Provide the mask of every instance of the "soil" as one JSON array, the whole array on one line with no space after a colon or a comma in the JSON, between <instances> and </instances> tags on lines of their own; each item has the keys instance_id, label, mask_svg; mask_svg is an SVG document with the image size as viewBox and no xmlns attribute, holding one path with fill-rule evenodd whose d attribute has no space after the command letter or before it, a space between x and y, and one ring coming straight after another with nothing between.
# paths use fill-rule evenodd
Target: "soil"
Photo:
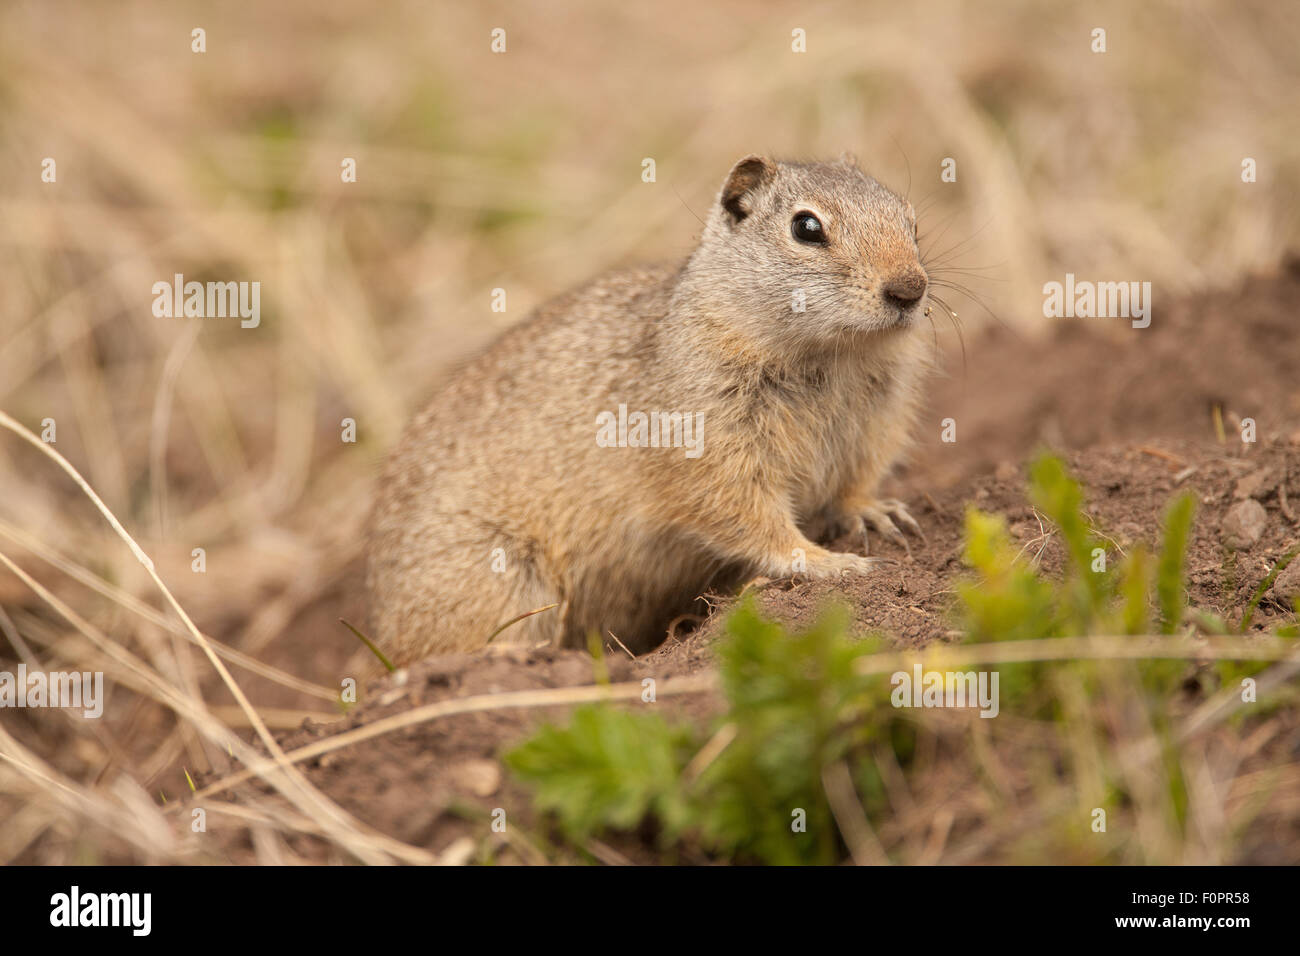
<instances>
[{"instance_id":1,"label":"soil","mask_svg":"<svg viewBox=\"0 0 1300 956\"><path fill-rule=\"evenodd\" d=\"M1024 470L1036 447L1060 451L1086 489L1089 515L1118 551L1157 539L1164 507L1183 488L1195 493L1198 505L1188 557L1189 604L1236 622L1271 565L1300 543L1300 346L1295 317L1300 306L1300 261L1278 276L1253 276L1235 288L1156 305L1151 326L1141 330L1099 320L1066 320L1039 341L1027 341L996 327L943 359L948 372L935 382L914 454L884 491L906 500L927 538L911 543L910 554L877 534L871 537L871 553L897 560L878 574L843 586L778 581L759 590L762 609L793 624L807 623L833 595L849 605L859 630L884 632L904 646L944 639L952 633L948 613L954 584L964 573L960 544L965 511L972 506L1004 516L1014 538L1052 574L1062 561L1055 534L1026 502ZM312 783L377 830L451 858L464 858L494 807L531 821L526 794L504 772L499 755L544 720L562 718L564 709L551 707L467 713L429 721L302 764ZM336 724L308 724L280 739L287 750L435 700L588 684L596 678L591 657L580 652L504 648L428 660L364 688L360 703ZM659 649L635 660L615 646L605 656L614 681L683 677L707 669L724 614L735 597L715 596L713 612L693 629L683 627ZM320 654L321 631L340 615L359 618L356 589L344 581L303 614L277 646L277 659ZM714 693L662 699L665 710L705 721L722 707ZM1253 544L1231 548L1225 543L1239 522L1228 513L1262 507L1263 523ZM1268 595L1253 617L1252 630L1267 629L1294 616L1276 595ZM495 859L528 862L539 850L516 836ZM640 858L636 845L602 849L611 862ZM231 860L247 859L252 847L241 837L225 848ZM956 443L940 441L941 420L956 419ZM1242 419L1255 420L1255 442L1242 442ZM218 779L225 768L215 768L200 784ZM841 541L837 547L860 549L860 542ZM234 799L260 791L246 786Z\"/></svg>"}]
</instances>

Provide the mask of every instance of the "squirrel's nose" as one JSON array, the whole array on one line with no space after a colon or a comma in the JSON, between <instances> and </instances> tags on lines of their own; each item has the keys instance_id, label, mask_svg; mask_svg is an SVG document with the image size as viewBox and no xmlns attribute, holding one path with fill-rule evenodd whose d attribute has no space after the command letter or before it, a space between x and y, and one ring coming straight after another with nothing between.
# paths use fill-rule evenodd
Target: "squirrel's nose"
<instances>
[{"instance_id":1,"label":"squirrel's nose","mask_svg":"<svg viewBox=\"0 0 1300 956\"><path fill-rule=\"evenodd\" d=\"M928 282L926 274L920 268L912 267L889 277L882 285L882 295L888 303L902 309L908 308L916 303L926 292Z\"/></svg>"}]
</instances>

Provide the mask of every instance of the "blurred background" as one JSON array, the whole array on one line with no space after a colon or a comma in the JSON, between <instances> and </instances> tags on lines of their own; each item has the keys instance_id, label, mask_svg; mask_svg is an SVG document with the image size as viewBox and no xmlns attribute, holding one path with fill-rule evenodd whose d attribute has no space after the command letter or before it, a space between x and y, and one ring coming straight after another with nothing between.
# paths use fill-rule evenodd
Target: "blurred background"
<instances>
[{"instance_id":1,"label":"blurred background","mask_svg":"<svg viewBox=\"0 0 1300 956\"><path fill-rule=\"evenodd\" d=\"M0 6L0 408L36 431L53 418L57 444L156 561L161 575L205 632L315 686L304 688L273 674L236 673L257 702L287 709L322 708L356 642L335 621L340 611L359 620L359 557L373 474L406 417L447 368L548 297L609 267L689 253L728 166L750 151L786 158L836 157L843 150L919 207L923 250L945 262L974 298L948 296L968 336L995 320L1031 337L1042 324L1042 284L1072 272L1082 278L1152 281L1156 301L1275 269L1298 238L1300 15L1294 5L1267 2L1047 3L435 2L76 2L9 0ZM0 548L94 623L183 685L199 687L207 670L131 604L156 598L143 571L74 486L38 453L7 433L0 440ZM262 321L155 318L152 285L179 273L189 280L260 281ZM46 755L70 773L86 761L132 763L145 786L195 743L162 713L136 721L106 758L102 741ZM76 633L14 576L0 572L0 630L21 635L46 666L86 659ZM490 311L493 288L508 289L508 312ZM1257 183L1241 182L1242 158L1257 160ZM357 443L340 441L342 419L356 419ZM340 181L344 158L356 159L356 183ZM946 157L956 159L956 183L939 181ZM491 52L492 29L505 29L506 53ZM645 157L656 160L657 182L641 182ZM1092 53L1094 28L1105 29L1107 53ZM191 571L196 547L206 549L206 573ZM55 159L57 181L42 182L43 159ZM792 53L792 30L805 31L806 53ZM192 52L193 29L203 28L206 52Z\"/></svg>"}]
</instances>

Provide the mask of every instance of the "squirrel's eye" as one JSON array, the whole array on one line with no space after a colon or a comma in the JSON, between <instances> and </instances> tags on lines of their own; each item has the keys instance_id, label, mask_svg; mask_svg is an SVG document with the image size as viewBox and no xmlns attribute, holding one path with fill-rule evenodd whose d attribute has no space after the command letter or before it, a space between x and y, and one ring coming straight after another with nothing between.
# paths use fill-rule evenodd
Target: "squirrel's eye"
<instances>
[{"instance_id":1,"label":"squirrel's eye","mask_svg":"<svg viewBox=\"0 0 1300 956\"><path fill-rule=\"evenodd\" d=\"M826 240L824 228L820 220L814 215L805 212L797 215L793 219L791 228L792 234L796 239L805 242L819 244L824 244Z\"/></svg>"}]
</instances>

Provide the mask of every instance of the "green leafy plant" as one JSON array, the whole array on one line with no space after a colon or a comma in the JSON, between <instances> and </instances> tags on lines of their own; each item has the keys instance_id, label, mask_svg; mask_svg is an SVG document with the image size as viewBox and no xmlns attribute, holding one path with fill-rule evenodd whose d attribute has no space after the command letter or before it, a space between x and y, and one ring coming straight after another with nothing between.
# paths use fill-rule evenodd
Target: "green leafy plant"
<instances>
[{"instance_id":1,"label":"green leafy plant","mask_svg":"<svg viewBox=\"0 0 1300 956\"><path fill-rule=\"evenodd\" d=\"M647 817L653 817L674 837L688 821L688 806L679 775L699 744L691 728L668 725L656 714L638 714L599 705L576 708L566 728L544 726L529 742L511 752L506 761L518 776L535 784L538 807L555 813L571 836L581 840L599 828L632 829Z\"/></svg>"},{"instance_id":2,"label":"green leafy plant","mask_svg":"<svg viewBox=\"0 0 1300 956\"><path fill-rule=\"evenodd\" d=\"M723 688L730 705L727 723L734 728L734 740L703 773L693 795L698 804L701 833L710 848L776 863L832 863L841 856L822 779L824 768L860 752L865 744L888 731L897 714L888 704L888 693L880 676L861 676L853 665L878 647L875 641L854 642L848 638L848 613L833 606L810 628L791 634L782 626L761 616L751 602L745 602L729 617L727 638L717 650ZM803 813L806 832L792 827L792 818Z\"/></svg>"},{"instance_id":3,"label":"green leafy plant","mask_svg":"<svg viewBox=\"0 0 1300 956\"><path fill-rule=\"evenodd\" d=\"M667 724L658 716L593 705L576 710L566 728L547 727L505 756L509 768L535 788L538 806L555 814L565 834L578 842L603 829L630 829L651 822L664 844L686 839L716 856L773 863L833 863L842 856L821 780L822 769L882 732L894 715L886 693L868 693L882 685L881 677L858 675L853 661L875 650L876 642L847 639L847 615L840 609L829 610L809 629L793 633L759 614L749 599L729 615L726 638L719 648L719 668L730 709L718 732L728 741L714 760L692 772L691 762L705 743L688 726ZM791 826L796 814L803 825Z\"/></svg>"},{"instance_id":4,"label":"green leafy plant","mask_svg":"<svg viewBox=\"0 0 1300 956\"><path fill-rule=\"evenodd\" d=\"M1082 490L1057 457L1043 455L1030 468L1029 498L1056 528L1066 561L1060 581L1046 579L1029 563L1020 560L1002 518L972 509L967 514L965 558L977 576L959 588L958 618L969 639L978 641L1019 640L1086 634L1143 634L1149 629L1152 560L1140 546L1113 568L1101 537L1094 532L1084 517ZM1154 572L1163 633L1173 633L1181 622L1185 602L1184 561L1195 500L1186 493L1174 500L1166 511L1164 541Z\"/></svg>"}]
</instances>

